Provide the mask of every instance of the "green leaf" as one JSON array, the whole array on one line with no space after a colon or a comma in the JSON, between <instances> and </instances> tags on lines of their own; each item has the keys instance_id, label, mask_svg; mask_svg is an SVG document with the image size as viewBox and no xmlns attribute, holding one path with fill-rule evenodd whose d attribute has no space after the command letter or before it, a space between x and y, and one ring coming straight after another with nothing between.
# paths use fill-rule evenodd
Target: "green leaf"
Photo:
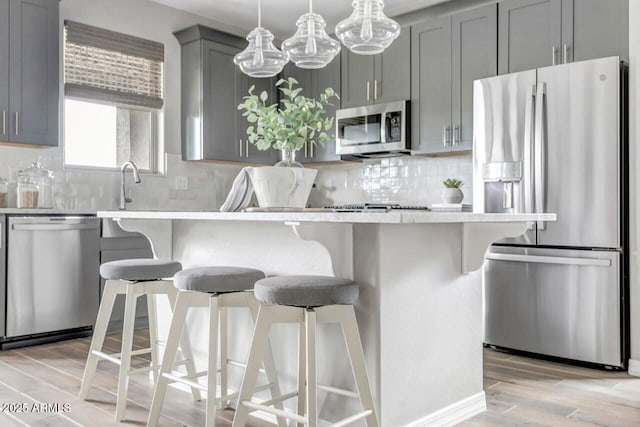
<instances>
[{"instance_id":1,"label":"green leaf","mask_svg":"<svg viewBox=\"0 0 640 427\"><path fill-rule=\"evenodd\" d=\"M267 101L268 97L268 94L266 90L260 93L260 100L264 102Z\"/></svg>"},{"instance_id":2,"label":"green leaf","mask_svg":"<svg viewBox=\"0 0 640 427\"><path fill-rule=\"evenodd\" d=\"M257 122L258 120L258 118L256 114L252 113L248 115L247 120L248 122L253 123Z\"/></svg>"}]
</instances>

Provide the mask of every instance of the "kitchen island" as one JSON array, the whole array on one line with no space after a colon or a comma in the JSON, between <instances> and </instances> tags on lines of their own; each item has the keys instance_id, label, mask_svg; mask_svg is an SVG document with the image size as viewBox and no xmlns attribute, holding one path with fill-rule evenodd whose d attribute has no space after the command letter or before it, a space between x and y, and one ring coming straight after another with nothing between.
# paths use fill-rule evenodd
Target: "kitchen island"
<instances>
[{"instance_id":1,"label":"kitchen island","mask_svg":"<svg viewBox=\"0 0 640 427\"><path fill-rule=\"evenodd\" d=\"M399 211L372 213L302 211L298 212L249 212L245 213L116 211L98 212L98 216L116 220L124 230L141 232L150 239L155 256L181 261L184 268L207 265L231 265L258 268L268 275L315 274L353 278L360 286L360 296L356 308L370 379L382 426L452 425L486 409L482 380L482 288L481 268L486 250L494 240L521 235L531 221L555 221L555 214L494 214ZM319 331L318 383L345 388L354 388L338 325L324 325ZM272 330L271 337L282 390L291 391L296 385L297 325L278 325ZM249 345L251 323L248 313L230 313L230 336L239 338L230 342L229 353L232 359L243 360ZM318 398L319 417L332 422L354 412L358 402L320 392ZM207 336L205 311L189 317L189 334L198 368L206 366ZM169 306L159 304L160 335L166 334L169 322ZM238 387L241 374L239 369L229 383Z\"/></svg>"}]
</instances>

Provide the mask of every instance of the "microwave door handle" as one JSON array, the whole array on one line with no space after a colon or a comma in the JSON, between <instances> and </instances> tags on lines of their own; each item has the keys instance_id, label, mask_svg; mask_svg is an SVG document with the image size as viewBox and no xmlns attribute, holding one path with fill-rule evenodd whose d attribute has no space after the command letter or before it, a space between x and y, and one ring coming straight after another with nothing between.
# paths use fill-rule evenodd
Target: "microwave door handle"
<instances>
[{"instance_id":1,"label":"microwave door handle","mask_svg":"<svg viewBox=\"0 0 640 427\"><path fill-rule=\"evenodd\" d=\"M525 111L524 134L523 172L524 212L529 213L534 213L533 205L534 207L533 199L534 195L533 154L534 123L535 117L536 85L530 85L527 89Z\"/></svg>"},{"instance_id":2,"label":"microwave door handle","mask_svg":"<svg viewBox=\"0 0 640 427\"><path fill-rule=\"evenodd\" d=\"M536 213L543 213L545 209L544 205L545 191L545 175L546 171L545 164L545 146L546 142L545 137L545 109L546 87L546 83L538 83L537 88L536 101L534 150L535 180L534 189L535 187L535 209ZM537 221L538 230L544 230L545 226L544 221Z\"/></svg>"}]
</instances>

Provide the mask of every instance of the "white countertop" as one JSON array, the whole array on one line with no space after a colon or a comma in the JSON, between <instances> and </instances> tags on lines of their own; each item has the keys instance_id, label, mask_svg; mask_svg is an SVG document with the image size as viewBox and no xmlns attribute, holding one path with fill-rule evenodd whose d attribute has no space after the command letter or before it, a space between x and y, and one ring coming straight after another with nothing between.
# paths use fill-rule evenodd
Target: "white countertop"
<instances>
[{"instance_id":1,"label":"white countertop","mask_svg":"<svg viewBox=\"0 0 640 427\"><path fill-rule=\"evenodd\" d=\"M29 209L7 208L0 208L0 215L4 214L11 215L95 215L97 211L93 210L80 210L58 209Z\"/></svg>"},{"instance_id":2,"label":"white countertop","mask_svg":"<svg viewBox=\"0 0 640 427\"><path fill-rule=\"evenodd\" d=\"M286 222L319 222L342 223L369 223L392 224L423 223L462 223L552 221L556 221L556 214L552 213L538 214L504 214L482 213L452 212L405 211L395 210L390 212L335 212L331 211L321 212L317 211L283 212L214 212L160 211L97 211L97 217L117 219L144 219L242 221Z\"/></svg>"}]
</instances>

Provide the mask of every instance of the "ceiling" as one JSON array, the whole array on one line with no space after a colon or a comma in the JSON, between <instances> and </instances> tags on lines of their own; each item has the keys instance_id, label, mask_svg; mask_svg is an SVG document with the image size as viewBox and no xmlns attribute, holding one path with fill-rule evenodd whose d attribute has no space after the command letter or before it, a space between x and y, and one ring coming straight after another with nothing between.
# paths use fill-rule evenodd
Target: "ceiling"
<instances>
[{"instance_id":1,"label":"ceiling","mask_svg":"<svg viewBox=\"0 0 640 427\"><path fill-rule=\"evenodd\" d=\"M247 31L257 26L257 0L152 0L158 3L189 12L222 24L223 28L235 27ZM299 16L308 11L308 0L262 0L262 7L263 26L273 32L278 39L286 39L295 32L295 22ZM314 11L322 15L327 22L327 32L332 33L336 24L350 15L352 9L350 0L315 0L314 5ZM385 13L389 16L393 16L423 8L432 5L444 2L448 0L385 0Z\"/></svg>"}]
</instances>

